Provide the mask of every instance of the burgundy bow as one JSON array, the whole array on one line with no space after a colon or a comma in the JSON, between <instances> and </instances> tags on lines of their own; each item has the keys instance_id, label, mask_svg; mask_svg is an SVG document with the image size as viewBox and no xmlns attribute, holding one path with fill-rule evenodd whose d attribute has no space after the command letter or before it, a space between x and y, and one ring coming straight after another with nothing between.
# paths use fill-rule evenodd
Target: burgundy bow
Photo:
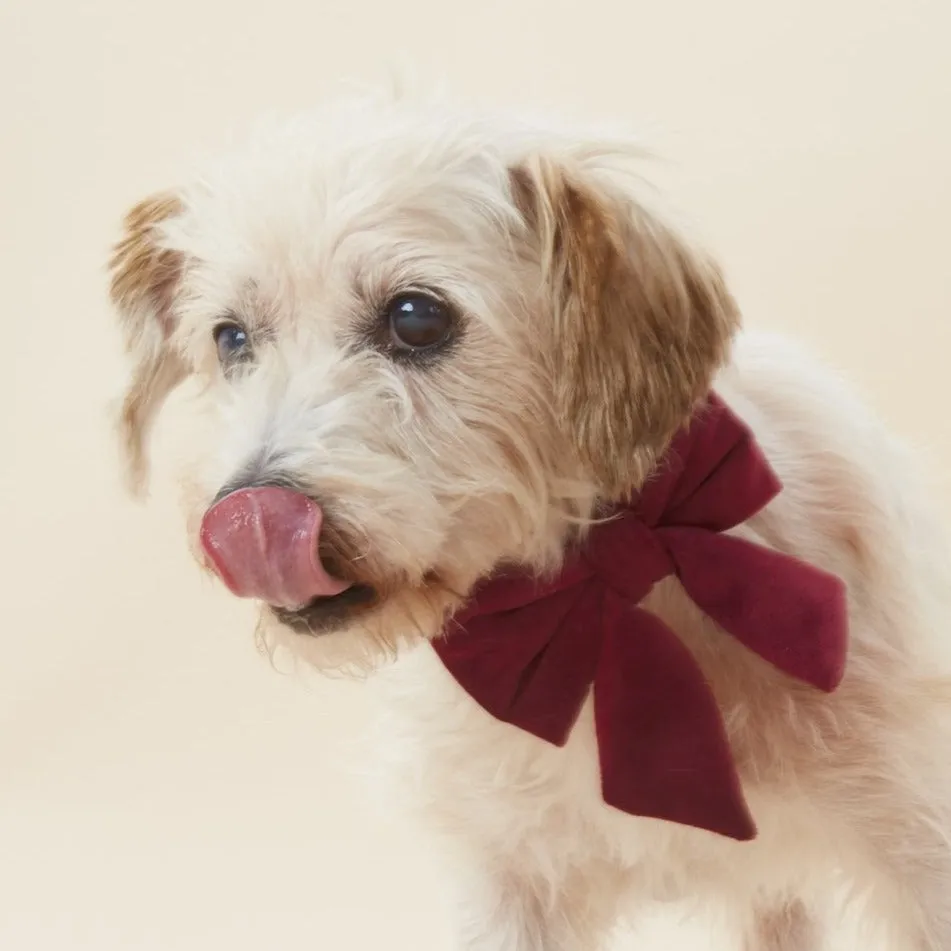
<instances>
[{"instance_id":1,"label":"burgundy bow","mask_svg":"<svg viewBox=\"0 0 951 951\"><path fill-rule=\"evenodd\" d=\"M606 803L634 815L664 819L747 841L755 836L755 826L744 799L724 727L714 696L692 654L659 618L637 606L659 580L674 574L690 598L720 627L775 667L824 691L833 691L843 675L847 636L845 585L837 578L793 558L724 533L755 515L782 489L747 428L714 395L676 439L636 500L593 528L581 550L570 553L559 576L544 582L518 571L501 572L478 586L470 603L433 647L456 680L488 713L555 745L564 745L592 685L603 794Z\"/></svg>"}]
</instances>

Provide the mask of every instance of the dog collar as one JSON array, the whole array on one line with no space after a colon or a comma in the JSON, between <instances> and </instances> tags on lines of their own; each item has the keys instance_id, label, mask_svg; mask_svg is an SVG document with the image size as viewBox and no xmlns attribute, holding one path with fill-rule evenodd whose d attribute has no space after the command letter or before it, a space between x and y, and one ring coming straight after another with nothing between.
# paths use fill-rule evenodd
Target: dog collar
<instances>
[{"instance_id":1,"label":"dog collar","mask_svg":"<svg viewBox=\"0 0 951 951\"><path fill-rule=\"evenodd\" d=\"M808 564L726 533L760 511L781 491L781 485L750 432L717 396L711 396L672 444L634 503L619 507L592 528L583 545L569 553L560 574L546 581L516 570L500 572L477 586L471 600L433 645L444 665L465 691L491 715L558 746L564 746L588 694L592 690L603 798L608 804L630 814L675 822L746 841L757 833L744 795L715 696L692 654L664 622L638 605L657 582L673 574L689 597L720 628L777 669L824 692L835 690L843 675L847 641L846 594L841 580Z\"/></svg>"}]
</instances>

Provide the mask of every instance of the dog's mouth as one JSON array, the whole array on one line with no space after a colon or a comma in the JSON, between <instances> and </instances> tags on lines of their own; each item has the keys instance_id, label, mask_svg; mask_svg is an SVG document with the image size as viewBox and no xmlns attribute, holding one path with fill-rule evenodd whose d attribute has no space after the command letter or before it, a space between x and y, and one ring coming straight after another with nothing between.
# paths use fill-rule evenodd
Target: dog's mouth
<instances>
[{"instance_id":1,"label":"dog's mouth","mask_svg":"<svg viewBox=\"0 0 951 951\"><path fill-rule=\"evenodd\" d=\"M347 578L321 532L324 519L322 510L310 496L282 486L268 485L240 489L227 494L208 509L201 523L200 542L209 566L236 596L263 601L278 620L300 633L315 634L327 633L376 605L380 599L377 587Z\"/></svg>"},{"instance_id":2,"label":"dog's mouth","mask_svg":"<svg viewBox=\"0 0 951 951\"><path fill-rule=\"evenodd\" d=\"M277 620L298 633L312 635L326 634L338 629L355 617L366 612L376 606L380 599L378 592L372 586L364 584L354 584L339 594L331 596L317 596L301 607L292 609L269 605L269 609Z\"/></svg>"}]
</instances>

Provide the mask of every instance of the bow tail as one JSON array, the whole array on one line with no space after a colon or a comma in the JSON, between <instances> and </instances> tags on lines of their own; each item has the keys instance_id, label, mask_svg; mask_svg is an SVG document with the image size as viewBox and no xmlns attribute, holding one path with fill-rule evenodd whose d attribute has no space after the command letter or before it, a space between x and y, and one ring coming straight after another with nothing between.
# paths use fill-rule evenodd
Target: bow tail
<instances>
[{"instance_id":1,"label":"bow tail","mask_svg":"<svg viewBox=\"0 0 951 951\"><path fill-rule=\"evenodd\" d=\"M756 831L741 789L720 713L711 691L692 655L661 620L638 607L633 609L608 592L603 605L605 635L594 687L595 719L600 752L603 796L607 803L628 813L689 825L740 840L753 839Z\"/></svg>"}]
</instances>

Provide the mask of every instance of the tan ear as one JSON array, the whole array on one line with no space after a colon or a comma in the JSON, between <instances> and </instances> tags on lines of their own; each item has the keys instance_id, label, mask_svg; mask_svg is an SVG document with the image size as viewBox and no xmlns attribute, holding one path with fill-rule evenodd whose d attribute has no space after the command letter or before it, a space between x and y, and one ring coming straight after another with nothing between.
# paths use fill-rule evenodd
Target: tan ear
<instances>
[{"instance_id":1,"label":"tan ear","mask_svg":"<svg viewBox=\"0 0 951 951\"><path fill-rule=\"evenodd\" d=\"M122 403L119 428L126 461L129 486L134 493L141 493L147 479L148 464L146 447L149 434L157 414L167 396L188 374L181 357L168 345L175 326L174 303L184 268L183 255L160 246L160 224L180 213L182 204L176 195L168 193L151 197L137 204L126 216L123 237L116 246L110 262L111 279L110 296L119 314L126 349L134 361L133 375Z\"/></svg>"},{"instance_id":2,"label":"tan ear","mask_svg":"<svg viewBox=\"0 0 951 951\"><path fill-rule=\"evenodd\" d=\"M639 486L654 459L709 391L715 370L726 360L731 338L739 323L739 312L716 266L639 201L581 168L570 169L558 161L539 157L523 164L511 173L514 197L539 244L552 313L552 371L557 410L586 465L607 497L620 498Z\"/></svg>"}]
</instances>

